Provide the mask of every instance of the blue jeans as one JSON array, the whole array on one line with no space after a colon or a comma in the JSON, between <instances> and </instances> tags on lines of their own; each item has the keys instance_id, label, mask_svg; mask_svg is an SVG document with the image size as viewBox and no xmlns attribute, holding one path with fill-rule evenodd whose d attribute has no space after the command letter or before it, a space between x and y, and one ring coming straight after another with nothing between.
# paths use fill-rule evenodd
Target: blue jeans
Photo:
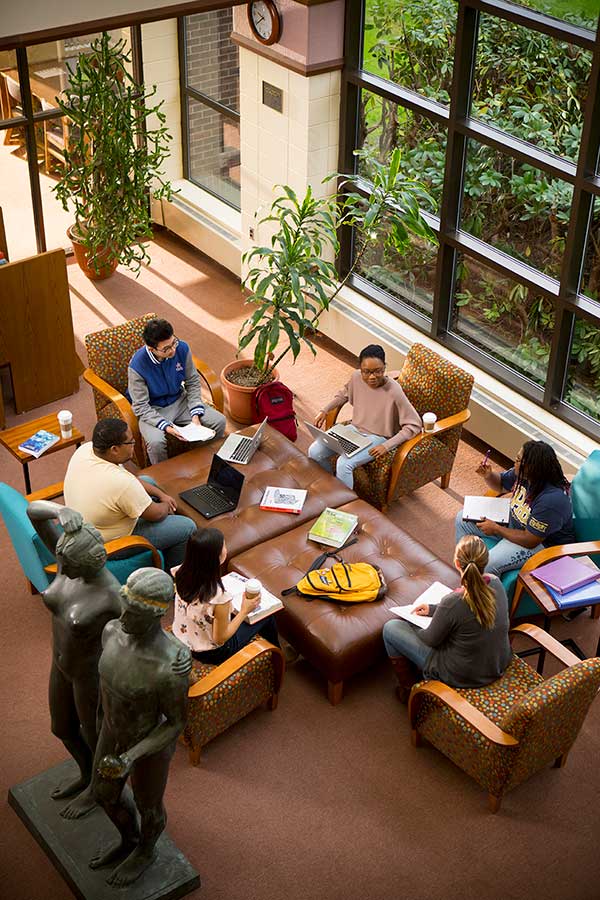
<instances>
[{"instance_id":1,"label":"blue jeans","mask_svg":"<svg viewBox=\"0 0 600 900\"><path fill-rule=\"evenodd\" d=\"M370 447L350 457L344 455L338 456L336 464L336 476L348 487L352 490L354 485L353 470L373 460L368 451L373 446L384 443L388 438L377 435L370 435L372 442ZM308 456L319 464L325 470L330 471L329 460L336 455L322 440L315 440L308 449Z\"/></svg>"},{"instance_id":2,"label":"blue jeans","mask_svg":"<svg viewBox=\"0 0 600 900\"><path fill-rule=\"evenodd\" d=\"M280 647L277 627L274 614L273 614L252 625L246 622L242 622L237 631L222 645L211 650L193 653L194 658L206 663L217 665L223 662L245 646L258 634L276 646Z\"/></svg>"},{"instance_id":3,"label":"blue jeans","mask_svg":"<svg viewBox=\"0 0 600 900\"><path fill-rule=\"evenodd\" d=\"M456 543L465 535L476 535L487 541L493 541L494 545L489 551L489 560L485 570L488 574L492 574L500 577L505 572L515 569L520 569L527 560L541 548L537 547L529 549L518 545L506 539L502 539L485 535L475 522L465 522L462 518L462 510L458 510L455 520L455 529Z\"/></svg>"},{"instance_id":4,"label":"blue jeans","mask_svg":"<svg viewBox=\"0 0 600 900\"><path fill-rule=\"evenodd\" d=\"M173 567L182 563L184 557L186 545L189 538L196 530L197 526L190 517L174 514L166 516L162 521L148 521L142 518L138 519L132 533L133 535L145 537L158 549L163 553L165 568L168 571ZM156 481L150 477L141 475L140 478L156 486Z\"/></svg>"},{"instance_id":5,"label":"blue jeans","mask_svg":"<svg viewBox=\"0 0 600 900\"><path fill-rule=\"evenodd\" d=\"M420 670L424 669L432 649L421 640L418 633L419 629L407 621L400 619L392 619L385 623L383 630L383 638L387 653L389 657L403 656L415 664Z\"/></svg>"}]
</instances>

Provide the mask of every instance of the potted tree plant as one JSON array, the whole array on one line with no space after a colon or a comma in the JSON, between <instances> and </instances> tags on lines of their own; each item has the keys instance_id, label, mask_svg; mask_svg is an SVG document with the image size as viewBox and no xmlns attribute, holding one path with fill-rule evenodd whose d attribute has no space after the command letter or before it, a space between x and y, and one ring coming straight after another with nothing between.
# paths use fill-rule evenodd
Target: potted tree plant
<instances>
[{"instance_id":1,"label":"potted tree plant","mask_svg":"<svg viewBox=\"0 0 600 900\"><path fill-rule=\"evenodd\" d=\"M420 182L401 174L401 149L395 148L386 166L364 153L365 169L370 173L370 186L359 176L331 175L325 180L340 179L338 193L328 198L315 198L310 185L302 201L289 186L283 186L281 195L275 199L268 215L258 223L276 223L278 227L272 237L270 246L257 246L245 253L242 260L251 266L242 286L250 291L245 301L256 307L243 324L238 337L238 355L255 340L253 359L238 359L222 369L221 380L228 396L230 413L236 420L247 424L253 421L252 396L257 387L275 377L277 364L290 352L295 360L304 344L316 355L311 338L318 326L319 318L359 267L368 249L377 242L400 253L406 252L412 235L418 239L434 242L435 236L420 211L420 204L432 206L432 199ZM339 248L337 235L340 227L353 226L356 235L354 258L344 278L338 281L334 260Z\"/></svg>"},{"instance_id":2,"label":"potted tree plant","mask_svg":"<svg viewBox=\"0 0 600 900\"><path fill-rule=\"evenodd\" d=\"M64 168L54 190L66 210L70 200L75 210L75 222L68 232L80 266L90 278L108 277L120 263L137 272L149 259L144 241L152 236L149 200L150 188L157 198L172 196L170 184L164 180L160 170L167 153L169 137L160 103L153 105L148 102L156 94L156 86L148 91L134 80L129 71L130 56L123 39L112 44L106 32L92 43L90 53L80 55L75 69L70 69L70 83L56 102L69 121L69 142L64 151ZM148 121L154 115L159 124L154 129Z\"/></svg>"}]
</instances>

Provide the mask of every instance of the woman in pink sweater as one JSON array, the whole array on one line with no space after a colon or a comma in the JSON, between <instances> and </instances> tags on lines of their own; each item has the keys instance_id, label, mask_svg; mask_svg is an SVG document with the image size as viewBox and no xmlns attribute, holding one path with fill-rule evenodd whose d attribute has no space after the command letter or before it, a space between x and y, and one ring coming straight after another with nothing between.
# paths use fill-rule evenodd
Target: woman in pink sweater
<instances>
[{"instance_id":1,"label":"woman in pink sweater","mask_svg":"<svg viewBox=\"0 0 600 900\"><path fill-rule=\"evenodd\" d=\"M421 419L405 395L398 382L385 376L385 354L381 345L368 345L359 355L359 369L354 372L348 382L318 414L315 420L316 427L323 427L329 411L348 402L353 406L352 426L360 433L372 437L372 443L368 448L350 457L343 455L338 457L336 465L336 476L349 487L353 488L353 470L396 448L402 443L419 433L421 429ZM329 471L329 461L334 452L318 439L309 447L308 456Z\"/></svg>"}]
</instances>

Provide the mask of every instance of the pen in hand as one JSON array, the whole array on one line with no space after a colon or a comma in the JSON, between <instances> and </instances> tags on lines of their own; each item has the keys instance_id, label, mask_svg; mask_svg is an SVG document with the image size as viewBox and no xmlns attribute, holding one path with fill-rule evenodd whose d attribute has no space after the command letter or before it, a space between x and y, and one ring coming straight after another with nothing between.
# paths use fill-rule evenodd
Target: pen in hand
<instances>
[{"instance_id":1,"label":"pen in hand","mask_svg":"<svg viewBox=\"0 0 600 900\"><path fill-rule=\"evenodd\" d=\"M491 448L487 450L481 463L482 468L483 467L487 465L489 458L491 454Z\"/></svg>"}]
</instances>

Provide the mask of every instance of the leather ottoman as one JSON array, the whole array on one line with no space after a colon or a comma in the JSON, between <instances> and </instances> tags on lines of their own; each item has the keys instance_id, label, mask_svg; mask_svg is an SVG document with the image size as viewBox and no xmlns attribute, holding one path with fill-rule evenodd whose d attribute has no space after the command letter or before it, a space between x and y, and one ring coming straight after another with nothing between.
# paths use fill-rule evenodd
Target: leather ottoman
<instances>
[{"instance_id":1,"label":"leather ottoman","mask_svg":"<svg viewBox=\"0 0 600 900\"><path fill-rule=\"evenodd\" d=\"M456 570L438 559L435 554L392 523L386 516L364 501L356 500L341 506L343 510L357 514L359 518L358 542L341 552L346 562L367 562L380 566L389 588L383 600L369 603L346 604L317 600L310 601L294 595L283 598L284 609L277 613L277 623L281 633L313 665L327 677L329 701L334 705L341 700L344 680L368 667L385 653L381 634L384 623L390 618L389 606L410 604L436 579L453 588L460 582ZM299 580L321 552L321 546L306 538L311 525L307 523L230 559L229 568L242 574L259 578L266 588L276 595Z\"/></svg>"},{"instance_id":2,"label":"leather ottoman","mask_svg":"<svg viewBox=\"0 0 600 900\"><path fill-rule=\"evenodd\" d=\"M223 531L230 558L317 517L326 506L337 507L356 498L356 494L310 459L278 431L267 426L264 439L249 463L235 467L244 473L245 479L238 506L234 511L208 520L179 498L179 492L206 483L213 456L225 440L213 441L205 446L183 453L145 469L138 473L153 477L161 487L178 501L178 512L191 518L201 527L214 526ZM298 516L282 513L260 510L259 504L267 485L306 489L308 493L302 512ZM258 426L243 429L243 434L252 434Z\"/></svg>"}]
</instances>

